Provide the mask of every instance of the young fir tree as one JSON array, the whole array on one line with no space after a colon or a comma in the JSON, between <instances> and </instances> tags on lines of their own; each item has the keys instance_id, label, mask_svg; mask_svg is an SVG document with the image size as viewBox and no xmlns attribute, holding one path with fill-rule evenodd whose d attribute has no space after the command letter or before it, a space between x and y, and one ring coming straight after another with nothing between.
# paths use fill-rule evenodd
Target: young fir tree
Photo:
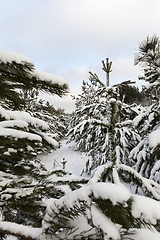
<instances>
[{"instance_id":1,"label":"young fir tree","mask_svg":"<svg viewBox=\"0 0 160 240\"><path fill-rule=\"evenodd\" d=\"M101 82L96 74L90 73L90 84L83 82L82 92L83 93L76 98L76 110L73 116L73 121L71 125L71 129L68 134L70 136L70 140L73 140L77 142L76 149L82 151L86 151L88 155L88 160L85 164L82 172L89 172L98 166L110 161L114 162L118 161L132 165L134 163L128 162L128 157L129 153L134 146L138 143L140 139L138 135L132 125L132 119L137 115L137 111L135 106L130 106L119 100L119 87L132 83L128 81L115 85L111 87L107 87ZM90 95L89 89L94 89L94 94Z\"/></svg>"},{"instance_id":2,"label":"young fir tree","mask_svg":"<svg viewBox=\"0 0 160 240\"><path fill-rule=\"evenodd\" d=\"M67 176L61 171L50 174L46 180L37 185L31 189L25 189L23 199L25 205L27 202L27 198L31 199L33 194L37 194L37 199L33 199L35 204L32 208L37 210L37 214L29 215L25 206L26 215L20 217L17 213L22 206L15 202L15 211L9 214L8 222L4 221L0 222L0 228L3 233L6 232L20 237L20 239L33 239L37 240L52 239L107 239L117 240L132 239L138 239L138 233L142 231L142 237L144 232L151 234L153 239L157 236L158 237L160 214L159 208L160 190L159 184L144 178L130 167L122 165L112 167L111 164L106 164L96 169L92 177L89 182L76 177L75 182L73 176ZM124 170L131 177L133 182L137 184L131 187L139 189L139 194L133 194L127 188L127 181L124 186L122 182L125 178L118 177L123 169L122 177L124 176ZM10 188L10 192L6 196L18 197L18 193ZM64 185L70 185L71 189L64 196ZM42 196L50 199L43 203ZM110 171L112 176L112 182L108 177ZM11 218L19 224L10 223ZM39 219L39 225L36 220L37 215ZM19 184L23 186L22 180ZM57 177L55 179L54 173ZM87 183L86 186L82 184ZM24 214L24 208L22 212Z\"/></svg>"},{"instance_id":3,"label":"young fir tree","mask_svg":"<svg viewBox=\"0 0 160 240\"><path fill-rule=\"evenodd\" d=\"M141 140L137 146L132 150L129 156L130 159L134 159L136 162L134 168L144 176L148 178L154 179L155 181L159 183L160 182L159 173L159 166L158 168L160 158L159 157L159 139L158 141L156 134L155 137L155 141L154 139L155 144L152 143L151 136L158 131L160 124L160 118L159 113L160 105L159 101L158 101L147 107L145 111L138 116L133 120L135 126L138 130L140 135L141 135Z\"/></svg>"}]
</instances>

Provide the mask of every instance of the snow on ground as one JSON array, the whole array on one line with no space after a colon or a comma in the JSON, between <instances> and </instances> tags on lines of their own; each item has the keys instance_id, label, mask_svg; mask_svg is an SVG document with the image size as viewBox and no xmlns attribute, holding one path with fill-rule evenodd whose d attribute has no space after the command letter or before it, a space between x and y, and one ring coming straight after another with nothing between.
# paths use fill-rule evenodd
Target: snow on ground
<instances>
[{"instance_id":1,"label":"snow on ground","mask_svg":"<svg viewBox=\"0 0 160 240\"><path fill-rule=\"evenodd\" d=\"M61 143L61 147L57 149L58 150L52 152L47 155L39 155L38 158L45 163L46 167L49 171L53 170L55 167L59 169L63 169L63 165L62 162L65 157L65 161L67 161L65 165L65 171L70 172L71 172L74 174L79 176L81 172L84 162L87 157L85 153L81 153L77 151L74 151L75 146L75 142L72 142L67 144L67 140L62 140Z\"/></svg>"}]
</instances>

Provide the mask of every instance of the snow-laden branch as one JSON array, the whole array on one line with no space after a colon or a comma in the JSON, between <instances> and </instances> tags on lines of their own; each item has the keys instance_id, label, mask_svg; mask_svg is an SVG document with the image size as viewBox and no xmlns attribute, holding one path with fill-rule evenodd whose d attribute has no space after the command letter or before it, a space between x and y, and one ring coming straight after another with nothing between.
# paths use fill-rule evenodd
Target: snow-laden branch
<instances>
[{"instance_id":1,"label":"snow-laden branch","mask_svg":"<svg viewBox=\"0 0 160 240\"><path fill-rule=\"evenodd\" d=\"M102 177L110 169L112 172L112 176L114 183L118 183L121 175L121 173L120 171L124 172L127 174L127 178L130 175L139 182L140 185L138 186L141 187L144 191L148 190L146 191L151 194L156 200L160 200L160 185L152 180L151 179L147 179L140 174L132 168L124 164L116 164L116 166L115 166L110 162L108 163L103 165L94 170L93 175L91 179L88 183L88 185L97 183L97 182L101 181ZM122 176L124 177L123 174Z\"/></svg>"},{"instance_id":2,"label":"snow-laden branch","mask_svg":"<svg viewBox=\"0 0 160 240\"><path fill-rule=\"evenodd\" d=\"M155 148L159 143L160 145L160 129L158 129L156 130L151 133L150 132L149 139L149 145L151 148Z\"/></svg>"},{"instance_id":3,"label":"snow-laden branch","mask_svg":"<svg viewBox=\"0 0 160 240\"><path fill-rule=\"evenodd\" d=\"M32 124L30 125L37 127L35 126L42 127L44 129L48 129L48 127L49 127L47 123L46 123L42 120L31 116L30 114L26 112L14 111L7 110L0 106L0 115L7 120L18 120L25 121L27 123Z\"/></svg>"},{"instance_id":4,"label":"snow-laden branch","mask_svg":"<svg viewBox=\"0 0 160 240\"><path fill-rule=\"evenodd\" d=\"M5 233L13 235L19 237L23 237L23 239L27 239L40 240L40 236L42 233L42 229L40 228L34 228L30 226L26 226L19 224L9 222L1 221L0 222L0 231L4 232Z\"/></svg>"},{"instance_id":5,"label":"snow-laden branch","mask_svg":"<svg viewBox=\"0 0 160 240\"><path fill-rule=\"evenodd\" d=\"M0 136L2 136L6 137L10 136L14 138L20 138L18 139L26 138L31 141L40 141L41 143L42 139L39 135L30 133L29 132L25 132L20 130L13 129L7 128L9 129L5 128L1 128L0 126Z\"/></svg>"},{"instance_id":6,"label":"snow-laden branch","mask_svg":"<svg viewBox=\"0 0 160 240\"><path fill-rule=\"evenodd\" d=\"M52 74L40 71L35 70L32 74L32 76L37 78L38 80L43 81L51 82L53 84L58 84L60 85L67 84L66 80L63 78L59 76Z\"/></svg>"},{"instance_id":7,"label":"snow-laden branch","mask_svg":"<svg viewBox=\"0 0 160 240\"><path fill-rule=\"evenodd\" d=\"M21 54L13 52L8 51L0 50L0 62L7 63L15 62L19 64L24 64L26 62L32 64L33 64L33 61L29 58Z\"/></svg>"}]
</instances>

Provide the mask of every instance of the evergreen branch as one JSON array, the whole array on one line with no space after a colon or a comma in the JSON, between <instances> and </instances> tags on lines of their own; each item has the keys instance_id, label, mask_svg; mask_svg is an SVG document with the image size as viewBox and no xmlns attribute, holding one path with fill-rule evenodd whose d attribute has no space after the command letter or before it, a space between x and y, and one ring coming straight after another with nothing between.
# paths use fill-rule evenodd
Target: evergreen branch
<instances>
[{"instance_id":1,"label":"evergreen branch","mask_svg":"<svg viewBox=\"0 0 160 240\"><path fill-rule=\"evenodd\" d=\"M8 222L0 221L0 232L10 235L18 237L22 237L23 239L30 240L40 240L40 236L37 235L40 235L42 231L41 228L34 228L27 226L25 226L23 225L10 222Z\"/></svg>"}]
</instances>

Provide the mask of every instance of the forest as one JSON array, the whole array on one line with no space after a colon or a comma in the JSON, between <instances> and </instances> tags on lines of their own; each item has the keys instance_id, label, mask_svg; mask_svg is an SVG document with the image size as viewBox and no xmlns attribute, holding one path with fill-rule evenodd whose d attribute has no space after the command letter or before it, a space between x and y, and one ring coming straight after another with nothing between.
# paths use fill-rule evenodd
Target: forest
<instances>
[{"instance_id":1,"label":"forest","mask_svg":"<svg viewBox=\"0 0 160 240\"><path fill-rule=\"evenodd\" d=\"M112 69L112 62L107 58L102 63L102 70L106 78L106 83L102 82L96 73L89 72L89 79L82 82L81 93L72 97L75 102L75 111L71 114L66 113L62 108L55 109L49 102L39 98L41 92L52 95L57 95L63 98L69 91L69 87L66 81L58 76L36 70L33 61L19 53L0 51L0 181L0 240L10 239L27 240L71 239L124 240L160 240L160 95L160 39L155 34L152 37L148 37L139 44L139 51L134 60L135 65L140 65L143 70L143 76L138 76L139 80L143 79L146 83L140 91L130 79L114 85L110 84L110 73ZM65 169L65 158L60 168L53 167L50 171L45 167L45 162L40 160L39 155L47 156L51 151L53 155L61 146L64 138L66 146L74 143L74 151L80 154L86 154L79 176Z\"/></svg>"}]
</instances>

